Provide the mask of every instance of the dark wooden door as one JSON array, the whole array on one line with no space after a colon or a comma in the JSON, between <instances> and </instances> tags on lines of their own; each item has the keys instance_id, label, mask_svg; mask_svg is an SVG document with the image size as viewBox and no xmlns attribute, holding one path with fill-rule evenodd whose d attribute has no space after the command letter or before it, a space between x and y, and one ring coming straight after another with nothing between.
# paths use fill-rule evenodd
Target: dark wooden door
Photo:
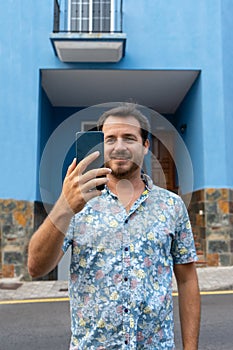
<instances>
[{"instance_id":1,"label":"dark wooden door","mask_svg":"<svg viewBox=\"0 0 233 350\"><path fill-rule=\"evenodd\" d=\"M173 137L171 133L166 133L164 131L160 138L153 136L152 143L152 154L153 152L152 161L152 178L155 185L165 188L174 192L177 192L176 182L175 175L175 165L172 154L173 154Z\"/></svg>"}]
</instances>

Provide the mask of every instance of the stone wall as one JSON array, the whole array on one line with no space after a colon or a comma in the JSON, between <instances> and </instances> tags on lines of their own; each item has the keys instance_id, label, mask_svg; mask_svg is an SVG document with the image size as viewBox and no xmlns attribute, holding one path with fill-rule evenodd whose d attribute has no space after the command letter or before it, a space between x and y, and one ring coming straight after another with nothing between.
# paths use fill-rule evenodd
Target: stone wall
<instances>
[{"instance_id":1,"label":"stone wall","mask_svg":"<svg viewBox=\"0 0 233 350\"><path fill-rule=\"evenodd\" d=\"M43 221L46 216L46 212L42 204L37 202L20 201L8 199L10 200L0 200L0 273L0 277L21 277L26 280L30 279L27 269L27 252L29 240L33 233ZM45 278L46 279L50 279L51 275Z\"/></svg>"},{"instance_id":2,"label":"stone wall","mask_svg":"<svg viewBox=\"0 0 233 350\"><path fill-rule=\"evenodd\" d=\"M229 266L233 265L233 189L205 189L194 192L188 209L194 234L197 251L199 258L198 266ZM10 200L0 200L0 277L21 277L26 280L30 278L27 271L27 253L28 243L33 233L43 221L47 214L42 204L38 202L33 202ZM42 279L57 279L57 271L56 269Z\"/></svg>"},{"instance_id":3,"label":"stone wall","mask_svg":"<svg viewBox=\"0 0 233 350\"><path fill-rule=\"evenodd\" d=\"M194 192L188 209L192 225L195 238L196 246L200 261L200 264L211 266L229 266L233 265L233 189L215 189L209 188Z\"/></svg>"},{"instance_id":4,"label":"stone wall","mask_svg":"<svg viewBox=\"0 0 233 350\"><path fill-rule=\"evenodd\" d=\"M27 276L26 268L27 250L28 241L33 232L34 222L34 204L30 202L10 200L0 200L0 231L1 253L1 260L0 271L3 277Z\"/></svg>"}]
</instances>

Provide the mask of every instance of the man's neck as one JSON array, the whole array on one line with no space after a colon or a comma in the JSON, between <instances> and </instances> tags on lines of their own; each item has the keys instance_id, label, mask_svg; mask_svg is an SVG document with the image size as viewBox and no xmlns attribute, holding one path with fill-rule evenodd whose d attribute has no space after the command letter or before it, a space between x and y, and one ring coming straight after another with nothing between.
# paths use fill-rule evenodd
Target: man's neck
<instances>
[{"instance_id":1,"label":"man's neck","mask_svg":"<svg viewBox=\"0 0 233 350\"><path fill-rule=\"evenodd\" d=\"M130 176L130 178L128 178L118 179L111 175L109 175L109 179L108 186L111 192L115 194L118 198L125 208L127 210L129 210L132 205L140 196L144 190L145 189L145 185L141 178L142 177L138 174L134 174L134 176Z\"/></svg>"}]
</instances>

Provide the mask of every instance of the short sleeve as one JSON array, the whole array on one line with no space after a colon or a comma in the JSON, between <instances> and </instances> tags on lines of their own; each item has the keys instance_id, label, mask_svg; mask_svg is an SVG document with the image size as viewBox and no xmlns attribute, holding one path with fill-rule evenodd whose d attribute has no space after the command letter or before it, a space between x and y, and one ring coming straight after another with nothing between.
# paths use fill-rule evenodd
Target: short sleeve
<instances>
[{"instance_id":1,"label":"short sleeve","mask_svg":"<svg viewBox=\"0 0 233 350\"><path fill-rule=\"evenodd\" d=\"M69 226L65 237L63 242L62 249L63 253L67 253L66 252L71 244L72 244L73 238L74 226L75 220L74 215L72 218Z\"/></svg>"},{"instance_id":2,"label":"short sleeve","mask_svg":"<svg viewBox=\"0 0 233 350\"><path fill-rule=\"evenodd\" d=\"M178 201L175 208L176 210L176 227L174 239L173 239L171 252L173 257L174 264L183 264L196 261L198 260L196 253L196 250L192 230L190 221L188 213L186 207L184 203L180 197L178 197Z\"/></svg>"}]
</instances>

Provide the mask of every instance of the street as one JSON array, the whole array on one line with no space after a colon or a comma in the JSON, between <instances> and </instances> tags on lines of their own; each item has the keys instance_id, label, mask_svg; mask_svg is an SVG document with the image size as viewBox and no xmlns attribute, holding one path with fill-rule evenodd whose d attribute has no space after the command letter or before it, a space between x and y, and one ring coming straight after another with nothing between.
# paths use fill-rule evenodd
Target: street
<instances>
[{"instance_id":1,"label":"street","mask_svg":"<svg viewBox=\"0 0 233 350\"><path fill-rule=\"evenodd\" d=\"M200 337L199 346L199 350L233 350L233 293L230 294L202 295L202 315ZM177 350L182 350L179 328L178 307L177 302L178 298L174 298L175 316L175 330L176 342Z\"/></svg>"},{"instance_id":2,"label":"street","mask_svg":"<svg viewBox=\"0 0 233 350\"><path fill-rule=\"evenodd\" d=\"M70 334L69 305L68 301L61 301L57 302L51 302L8 304L0 305L0 350L30 350L34 349L41 350L68 350ZM233 293L229 294L220 294L202 295L202 318L199 350L232 350L233 346ZM177 350L182 350L180 337L177 298L178 297L174 297L175 321L175 330Z\"/></svg>"}]
</instances>

